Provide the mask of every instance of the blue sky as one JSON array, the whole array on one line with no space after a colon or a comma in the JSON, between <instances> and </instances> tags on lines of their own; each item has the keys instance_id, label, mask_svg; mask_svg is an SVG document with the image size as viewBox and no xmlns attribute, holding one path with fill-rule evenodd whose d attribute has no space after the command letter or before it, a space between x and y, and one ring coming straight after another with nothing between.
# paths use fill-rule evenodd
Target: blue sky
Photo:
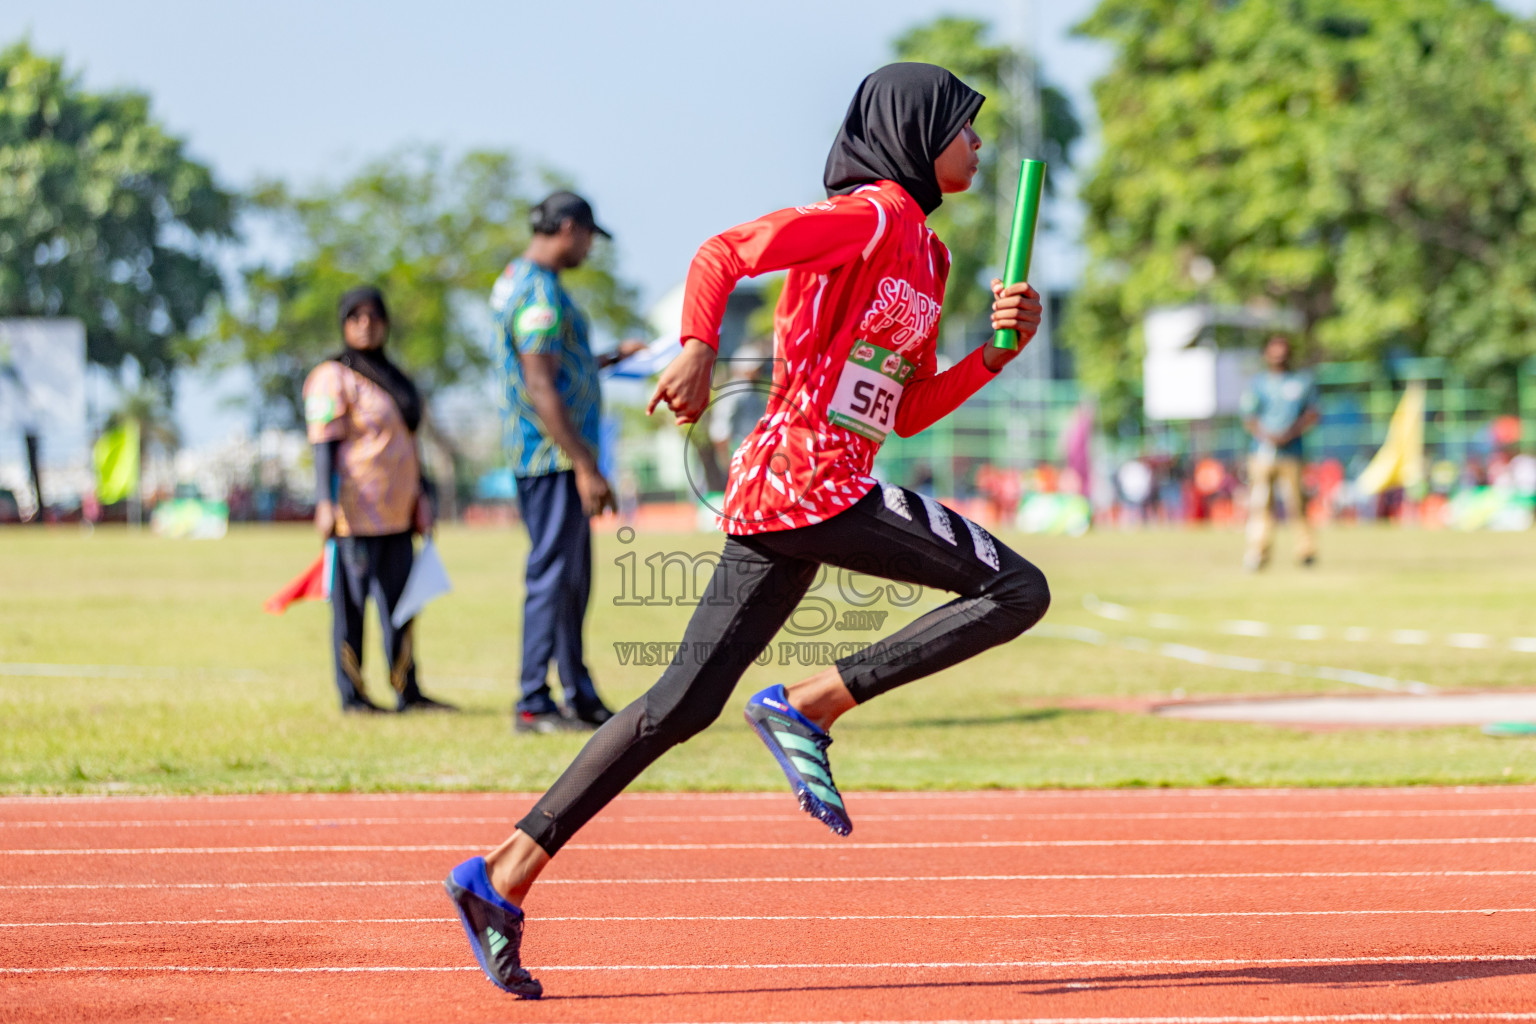
<instances>
[{"instance_id":1,"label":"blue sky","mask_svg":"<svg viewBox=\"0 0 1536 1024\"><path fill-rule=\"evenodd\" d=\"M299 182L343 175L369 156L412 142L440 143L453 150L477 147L509 148L573 176L617 238L622 268L652 300L683 275L692 252L703 239L729 225L817 194L825 151L858 80L889 59L889 41L904 28L947 11L985 16L1014 39L1033 21L1050 78L1062 80L1086 107L1090 80L1106 63L1099 47L1067 39L1067 28L1091 8L1089 0L935 3L931 0L838 3L602 2L321 2L215 3L166 0L129 5L85 0L8 0L0 9L0 40L28 33L41 51L63 54L92 87L130 86L150 92L158 115L227 181L240 186L263 174Z\"/></svg>"}]
</instances>

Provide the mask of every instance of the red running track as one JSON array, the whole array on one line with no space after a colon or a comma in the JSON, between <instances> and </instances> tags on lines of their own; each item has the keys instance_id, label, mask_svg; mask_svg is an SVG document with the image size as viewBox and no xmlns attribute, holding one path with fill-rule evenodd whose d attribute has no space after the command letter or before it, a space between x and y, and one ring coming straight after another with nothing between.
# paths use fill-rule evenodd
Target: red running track
<instances>
[{"instance_id":1,"label":"red running track","mask_svg":"<svg viewBox=\"0 0 1536 1024\"><path fill-rule=\"evenodd\" d=\"M529 902L524 958L546 985L540 1003L514 1001L481 978L438 882L456 862L499 841L532 800L528 795L343 795L192 798L0 799L0 1021L161 1020L785 1022L955 1021L1236 1022L1420 1020L1536 1020L1536 788L1374 790L998 792L963 794L851 794L856 834L842 841L797 810L788 794L624 795L554 862Z\"/></svg>"}]
</instances>

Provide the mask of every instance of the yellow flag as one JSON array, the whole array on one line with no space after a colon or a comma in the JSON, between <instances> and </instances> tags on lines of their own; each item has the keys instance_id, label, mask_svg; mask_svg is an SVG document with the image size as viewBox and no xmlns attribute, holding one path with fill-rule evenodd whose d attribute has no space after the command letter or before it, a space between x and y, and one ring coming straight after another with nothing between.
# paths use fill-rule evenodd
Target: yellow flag
<instances>
[{"instance_id":1,"label":"yellow flag","mask_svg":"<svg viewBox=\"0 0 1536 1024\"><path fill-rule=\"evenodd\" d=\"M121 425L103 434L93 446L93 458L97 479L97 498L104 506L124 500L137 490L139 484L140 462L140 430L138 421L130 419Z\"/></svg>"},{"instance_id":2,"label":"yellow flag","mask_svg":"<svg viewBox=\"0 0 1536 1024\"><path fill-rule=\"evenodd\" d=\"M1356 492L1362 495L1378 494L1393 487L1411 488L1420 485L1425 479L1424 444L1425 388L1422 381L1410 383L1390 421L1385 442L1356 481Z\"/></svg>"}]
</instances>

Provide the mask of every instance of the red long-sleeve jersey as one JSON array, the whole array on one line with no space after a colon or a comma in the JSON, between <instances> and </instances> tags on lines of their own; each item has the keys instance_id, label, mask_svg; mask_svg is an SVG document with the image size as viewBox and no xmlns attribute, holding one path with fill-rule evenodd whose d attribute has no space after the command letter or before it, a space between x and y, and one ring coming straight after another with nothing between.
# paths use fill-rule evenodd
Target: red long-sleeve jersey
<instances>
[{"instance_id":1,"label":"red long-sleeve jersey","mask_svg":"<svg viewBox=\"0 0 1536 1024\"><path fill-rule=\"evenodd\" d=\"M949 266L949 253L927 226L922 209L898 184L885 180L824 202L780 211L729 230L705 242L692 262L686 286L681 334L717 347L719 326L729 294L741 277L788 269L774 321L774 372L767 411L733 456L720 526L728 534L739 535L802 527L823 520L853 505L878 483L870 474L874 457L889 430L909 437L951 412L992 377L978 349L951 369L935 374L937 325Z\"/></svg>"}]
</instances>

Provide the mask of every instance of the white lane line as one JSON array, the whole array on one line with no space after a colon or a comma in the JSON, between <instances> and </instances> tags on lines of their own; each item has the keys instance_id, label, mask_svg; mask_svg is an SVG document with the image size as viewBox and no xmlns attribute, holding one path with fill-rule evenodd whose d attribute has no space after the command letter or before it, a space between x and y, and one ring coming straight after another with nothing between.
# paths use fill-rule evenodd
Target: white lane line
<instances>
[{"instance_id":1,"label":"white lane line","mask_svg":"<svg viewBox=\"0 0 1536 1024\"><path fill-rule=\"evenodd\" d=\"M650 964L554 965L524 965L533 972L560 972L792 970L919 970L1069 968L1240 967L1442 963L1515 963L1536 960L1536 954L1427 955L1339 957L1233 958L1206 958L1103 960L905 962ZM46 967L20 967L0 966L0 973L31 974L109 972L142 973L168 972L207 973L268 973L277 974L478 971L479 967L397 966L234 967L189 965L133 966L71 965Z\"/></svg>"},{"instance_id":2,"label":"white lane line","mask_svg":"<svg viewBox=\"0 0 1536 1024\"><path fill-rule=\"evenodd\" d=\"M1437 692L1435 688L1421 682L1406 680L1352 669L1313 665L1281 660L1246 657L1213 652L1188 645L1158 642L1131 635L1111 635L1090 627L1042 623L1031 630L1028 636L1075 641L1101 647L1112 647L1139 653L1148 653L1192 664L1254 674L1269 674L1346 683L1384 691L1425 694Z\"/></svg>"},{"instance_id":3,"label":"white lane line","mask_svg":"<svg viewBox=\"0 0 1536 1024\"><path fill-rule=\"evenodd\" d=\"M923 1020L789 1021L765 1022L765 1024L1315 1024L1346 1024L1352 1022L1473 1021L1521 1021L1536 1020L1536 1012L1495 1012L1480 1013L1460 1012L1432 1013L1378 1013L1236 1016L1095 1017L1010 1018Z\"/></svg>"},{"instance_id":4,"label":"white lane line","mask_svg":"<svg viewBox=\"0 0 1536 1024\"><path fill-rule=\"evenodd\" d=\"M1536 876L1536 869L1509 869L1505 870L1458 870L1241 872L1085 874L1021 874L885 876L788 876L675 878L540 878L538 886L567 885L827 884L971 882L1017 881L1125 881L1371 878L1499 878ZM109 890L164 890L338 888L441 885L441 879L374 881L339 880L329 881L246 882L0 884L0 891Z\"/></svg>"},{"instance_id":5,"label":"white lane line","mask_svg":"<svg viewBox=\"0 0 1536 1024\"><path fill-rule=\"evenodd\" d=\"M234 682L255 682L270 679L269 674L254 670L166 666L82 664L59 663L0 663L0 677L47 678L91 678L147 680L199 678L224 680ZM434 681L472 688L500 687L515 681L483 676L445 675L434 673Z\"/></svg>"},{"instance_id":6,"label":"white lane line","mask_svg":"<svg viewBox=\"0 0 1536 1024\"><path fill-rule=\"evenodd\" d=\"M516 793L470 792L403 792L347 793L276 792L271 793L221 794L110 794L88 793L46 796L0 795L0 805L66 805L99 804L125 805L138 804L179 804L189 806L229 803L391 803L412 802L435 803L448 801L459 802L483 802L517 800L536 801L543 794L535 792ZM744 794L716 792L693 794L689 796L707 797L768 798L770 793ZM626 801L667 794L625 793L619 799ZM1160 792L1180 792L1174 789Z\"/></svg>"},{"instance_id":7,"label":"white lane line","mask_svg":"<svg viewBox=\"0 0 1536 1024\"><path fill-rule=\"evenodd\" d=\"M205 882L99 883L19 884L0 885L0 891L53 891L151 890L268 889L310 888L387 887L400 886L441 886L442 879L375 881L350 880L295 882ZM558 880L541 880L540 885L559 884Z\"/></svg>"},{"instance_id":8,"label":"white lane line","mask_svg":"<svg viewBox=\"0 0 1536 1024\"><path fill-rule=\"evenodd\" d=\"M94 848L64 848L0 849L0 856L82 856L199 855L312 853L352 853L467 852L475 848L466 844L361 844L357 845L279 845L208 847ZM567 849L577 848L577 844L570 844Z\"/></svg>"},{"instance_id":9,"label":"white lane line","mask_svg":"<svg viewBox=\"0 0 1536 1024\"><path fill-rule=\"evenodd\" d=\"M791 921L795 922L858 921L1117 920L1162 919L1331 917L1427 915L1465 915L1536 914L1536 908L1456 908L1450 909L1174 912L1115 913L1038 913L933 915L910 914L869 915L766 915L534 916L537 922L593 923L610 922L746 922ZM0 929L43 928L111 928L227 925L244 926L404 924L457 924L457 917L420 917L416 918L229 919L44 922L0 922Z\"/></svg>"},{"instance_id":10,"label":"white lane line","mask_svg":"<svg viewBox=\"0 0 1536 1024\"><path fill-rule=\"evenodd\" d=\"M1367 1013L1320 1015L1119 1017L1088 1017L965 1019L906 1021L883 1020L772 1022L767 1024L1298 1024L1336 1022L1400 1022L1423 1021L1517 1021L1536 1020L1536 1013L1518 1012L1451 1013Z\"/></svg>"},{"instance_id":11,"label":"white lane line","mask_svg":"<svg viewBox=\"0 0 1536 1024\"><path fill-rule=\"evenodd\" d=\"M1486 837L1375 838L1145 839L980 840L955 842L699 843L571 843L564 849L602 852L635 851L728 851L990 849L1204 847L1331 847L1536 845L1536 836ZM352 844L344 845L279 845L212 847L80 848L0 849L0 856L134 856L314 853L364 853L465 852L475 848L464 844Z\"/></svg>"},{"instance_id":12,"label":"white lane line","mask_svg":"<svg viewBox=\"0 0 1536 1024\"><path fill-rule=\"evenodd\" d=\"M185 668L165 666L144 666L32 663L0 663L0 677L39 678L80 678L148 680L155 679L213 679L232 682L257 682L269 678L263 673L250 670L234 670L215 668Z\"/></svg>"},{"instance_id":13,"label":"white lane line","mask_svg":"<svg viewBox=\"0 0 1536 1024\"><path fill-rule=\"evenodd\" d=\"M1342 1014L1232 1016L1094 1017L1016 1018L899 1020L789 1021L765 1022L765 1024L1325 1024L1358 1022L1469 1021L1523 1021L1536 1020L1536 1012L1494 1012L1481 1013L1457 1012L1435 1013L1364 1013ZM736 1024L736 1022L714 1022L714 1024Z\"/></svg>"},{"instance_id":14,"label":"white lane line","mask_svg":"<svg viewBox=\"0 0 1536 1024\"><path fill-rule=\"evenodd\" d=\"M565 848L603 851L801 850L1006 849L1055 848L1196 847L1428 846L1449 845L1520 845L1536 843L1536 837L1461 837L1395 838L1373 839L1345 838L1175 839L1139 839L981 840L954 842L783 843L605 843L571 844Z\"/></svg>"},{"instance_id":15,"label":"white lane line","mask_svg":"<svg viewBox=\"0 0 1536 1024\"><path fill-rule=\"evenodd\" d=\"M1041 800L1055 798L1071 800L1158 800L1174 798L1247 800L1256 797L1299 797L1314 802L1321 796L1380 796L1416 798L1424 796L1536 794L1536 785L1480 785L1321 787L1287 787L1224 789L1207 787L1136 790L1116 789L1023 789L1009 790L847 791L863 800ZM45 796L0 796L0 805L70 805L105 803L122 806L136 803L198 805L225 803L314 803L487 802L519 800L531 803L539 799L543 793L413 792L368 793L276 793L205 795L131 794L88 794ZM626 792L616 799L615 806L632 802L727 802L743 800L784 800L783 790L756 792Z\"/></svg>"},{"instance_id":16,"label":"white lane line","mask_svg":"<svg viewBox=\"0 0 1536 1024\"><path fill-rule=\"evenodd\" d=\"M1086 594L1082 600L1084 607L1100 617L1114 621L1127 622L1134 621L1136 614L1134 610L1126 606L1101 600L1092 594Z\"/></svg>"},{"instance_id":17,"label":"white lane line","mask_svg":"<svg viewBox=\"0 0 1536 1024\"><path fill-rule=\"evenodd\" d=\"M1159 629L1216 632L1228 635L1251 637L1287 636L1297 640L1320 641L1330 638L1330 631L1322 625L1283 626L1256 620L1224 620L1213 627L1193 623L1186 616L1157 612L1142 612L1130 607L1098 599L1090 593L1082 599L1083 608L1100 618L1121 623L1133 623L1142 619L1150 627ZM1515 653L1536 653L1536 637L1512 637L1505 639L1477 632L1447 633L1442 640L1448 646L1461 649L1486 650L1501 646ZM1383 632L1382 638L1386 643L1409 646L1424 646L1435 642L1435 634L1419 629L1394 629ZM1336 635L1347 642L1369 642L1374 634L1370 628L1356 626L1339 629Z\"/></svg>"},{"instance_id":18,"label":"white lane line","mask_svg":"<svg viewBox=\"0 0 1536 1024\"><path fill-rule=\"evenodd\" d=\"M272 974L416 973L470 972L479 970L478 966L325 966L303 967L231 967L191 965L130 966L84 965L44 967L0 967L0 973L13 974L120 973L163 973ZM562 968L541 968L545 970L557 970Z\"/></svg>"},{"instance_id":19,"label":"white lane line","mask_svg":"<svg viewBox=\"0 0 1536 1024\"><path fill-rule=\"evenodd\" d=\"M1519 1021L1536 1020L1536 1012L1491 1012L1481 1013L1449 1012L1445 1013L1374 1013L1243 1016L1087 1017L962 1019L897 1021L891 1020L767 1022L765 1024L1315 1024L1362 1022L1467 1021Z\"/></svg>"},{"instance_id":20,"label":"white lane line","mask_svg":"<svg viewBox=\"0 0 1536 1024\"><path fill-rule=\"evenodd\" d=\"M860 822L1004 821L1009 822L1088 821L1283 820L1338 820L1414 818L1480 818L1536 816L1536 807L1514 808L1397 810L1381 809L1326 811L1231 811L1148 812L860 814ZM263 819L258 818L194 819L36 820L0 821L0 828L118 828L349 827L485 825L506 826L514 822L511 817L402 817L316 818ZM802 814L672 815L599 817L596 824L782 823L804 821L803 813Z\"/></svg>"},{"instance_id":21,"label":"white lane line","mask_svg":"<svg viewBox=\"0 0 1536 1024\"><path fill-rule=\"evenodd\" d=\"M68 922L0 922L0 929L45 928L107 928L195 926L199 927L212 925L255 926L306 925L425 924L457 923L457 918L439 917L422 918L316 919L232 919L107 921ZM542 918L539 920L564 920L551 918ZM602 920L602 918L588 918L583 920Z\"/></svg>"},{"instance_id":22,"label":"white lane line","mask_svg":"<svg viewBox=\"0 0 1536 1024\"><path fill-rule=\"evenodd\" d=\"M515 816L505 816L302 818L131 819L115 820L26 820L0 821L0 828L170 828L297 827L311 828L334 827L487 825L507 826L515 824ZM604 818L608 822L644 823L675 821L757 821L783 821L800 820L804 815L745 815L722 817L695 816ZM1536 807L1532 809L1525 813L1536 814Z\"/></svg>"}]
</instances>

